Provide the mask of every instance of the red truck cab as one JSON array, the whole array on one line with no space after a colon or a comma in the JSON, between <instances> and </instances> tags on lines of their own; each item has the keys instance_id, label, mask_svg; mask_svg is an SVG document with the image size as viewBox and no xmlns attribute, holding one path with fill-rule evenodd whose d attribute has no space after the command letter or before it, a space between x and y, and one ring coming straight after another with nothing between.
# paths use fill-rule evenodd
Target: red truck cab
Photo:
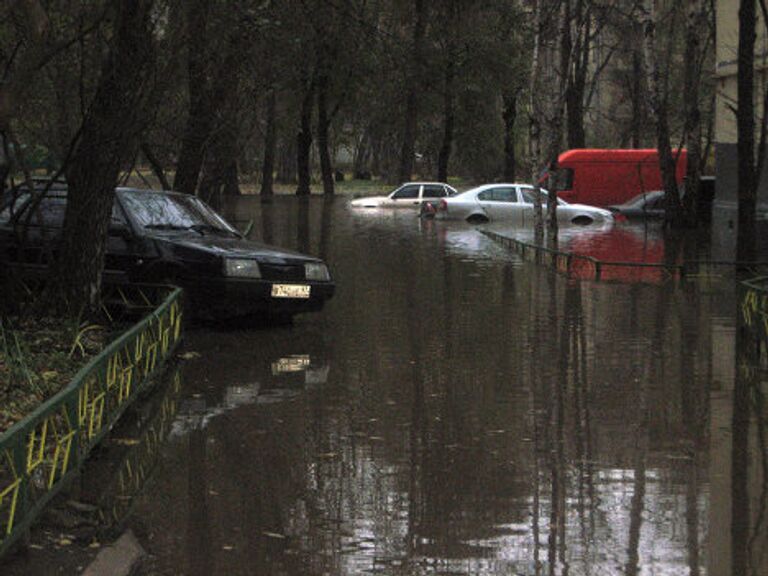
<instances>
[{"instance_id":1,"label":"red truck cab","mask_svg":"<svg viewBox=\"0 0 768 576\"><path fill-rule=\"evenodd\" d=\"M575 149L563 153L559 156L554 188L557 192L559 197L568 202L602 207L626 202L640 193L663 189L657 149ZM673 156L677 156L676 177L678 184L682 183L686 172L687 150L673 150Z\"/></svg>"}]
</instances>

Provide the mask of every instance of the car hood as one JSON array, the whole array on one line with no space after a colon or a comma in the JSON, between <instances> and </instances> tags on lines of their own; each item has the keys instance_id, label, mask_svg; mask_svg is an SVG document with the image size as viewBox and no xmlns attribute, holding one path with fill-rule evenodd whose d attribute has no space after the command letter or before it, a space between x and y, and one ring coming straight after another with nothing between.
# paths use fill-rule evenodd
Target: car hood
<instances>
[{"instance_id":1,"label":"car hood","mask_svg":"<svg viewBox=\"0 0 768 576\"><path fill-rule=\"evenodd\" d=\"M371 197L359 198L351 201L350 205L356 207L375 207L380 206L389 198L385 196L375 196Z\"/></svg>"},{"instance_id":2,"label":"car hood","mask_svg":"<svg viewBox=\"0 0 768 576\"><path fill-rule=\"evenodd\" d=\"M583 210L594 213L599 213L607 217L612 217L613 214L610 210L598 207L583 204L569 203L567 207L578 210Z\"/></svg>"},{"instance_id":3,"label":"car hood","mask_svg":"<svg viewBox=\"0 0 768 576\"><path fill-rule=\"evenodd\" d=\"M187 250L200 251L221 257L250 258L277 263L285 263L291 261L321 261L319 259L297 252L246 239L217 236L212 234L202 235L184 233L180 234L154 234L153 238Z\"/></svg>"}]
</instances>

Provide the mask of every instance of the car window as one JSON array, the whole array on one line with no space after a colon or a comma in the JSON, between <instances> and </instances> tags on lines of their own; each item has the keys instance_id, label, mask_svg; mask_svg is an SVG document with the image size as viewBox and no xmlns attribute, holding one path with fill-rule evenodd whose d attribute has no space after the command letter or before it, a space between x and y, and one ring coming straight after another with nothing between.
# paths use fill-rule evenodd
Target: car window
<instances>
[{"instance_id":1,"label":"car window","mask_svg":"<svg viewBox=\"0 0 768 576\"><path fill-rule=\"evenodd\" d=\"M440 185L425 185L422 193L422 197L427 198L439 198L444 197L447 195L444 187Z\"/></svg>"},{"instance_id":2,"label":"car window","mask_svg":"<svg viewBox=\"0 0 768 576\"><path fill-rule=\"evenodd\" d=\"M550 182L555 192L556 191L568 191L573 189L573 179L574 173L572 168L560 168L551 173L550 178L551 178Z\"/></svg>"},{"instance_id":3,"label":"car window","mask_svg":"<svg viewBox=\"0 0 768 576\"><path fill-rule=\"evenodd\" d=\"M395 192L392 196L393 199L414 199L418 198L420 186L416 185L412 185L410 186L405 186Z\"/></svg>"},{"instance_id":4,"label":"car window","mask_svg":"<svg viewBox=\"0 0 768 576\"><path fill-rule=\"evenodd\" d=\"M139 225L147 228L170 229L174 228L185 229L195 226L211 226L225 229L236 234L236 230L214 211L204 203L195 197L187 195L123 190L120 194L123 206Z\"/></svg>"},{"instance_id":5,"label":"car window","mask_svg":"<svg viewBox=\"0 0 768 576\"><path fill-rule=\"evenodd\" d=\"M482 192L478 194L478 199L482 201L513 202L517 202L518 200L516 191L514 187L505 187L503 188L493 188Z\"/></svg>"},{"instance_id":6,"label":"car window","mask_svg":"<svg viewBox=\"0 0 768 576\"><path fill-rule=\"evenodd\" d=\"M29 194L25 192L20 193L18 192L9 192L4 199L3 202L2 210L0 210L0 223L5 224L9 222L13 216L21 210L29 199Z\"/></svg>"},{"instance_id":7,"label":"car window","mask_svg":"<svg viewBox=\"0 0 768 576\"><path fill-rule=\"evenodd\" d=\"M110 225L128 225L127 220L122 209L116 200L113 204Z\"/></svg>"},{"instance_id":8,"label":"car window","mask_svg":"<svg viewBox=\"0 0 768 576\"><path fill-rule=\"evenodd\" d=\"M661 210L665 209L665 197L662 195L648 203L647 209Z\"/></svg>"},{"instance_id":9,"label":"car window","mask_svg":"<svg viewBox=\"0 0 768 576\"><path fill-rule=\"evenodd\" d=\"M66 209L66 197L56 196L51 197L46 197L39 201L35 207L35 211L32 215L29 223L34 226L43 226L53 228L62 228ZM26 219L28 214L26 210L22 218Z\"/></svg>"},{"instance_id":10,"label":"car window","mask_svg":"<svg viewBox=\"0 0 768 576\"><path fill-rule=\"evenodd\" d=\"M522 201L527 204L535 204L534 193L534 189L531 187L521 187L520 189L522 197ZM542 200L542 204L546 205L548 202L548 191L542 188L541 187L541 191L543 195ZM559 199L558 200L558 205L565 205L566 203Z\"/></svg>"}]
</instances>

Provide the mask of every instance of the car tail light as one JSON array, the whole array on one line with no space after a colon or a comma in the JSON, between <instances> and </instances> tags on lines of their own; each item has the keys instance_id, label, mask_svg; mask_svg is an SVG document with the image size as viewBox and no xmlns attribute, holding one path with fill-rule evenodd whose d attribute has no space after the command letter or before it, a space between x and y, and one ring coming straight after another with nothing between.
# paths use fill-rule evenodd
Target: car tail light
<instances>
[{"instance_id":1,"label":"car tail light","mask_svg":"<svg viewBox=\"0 0 768 576\"><path fill-rule=\"evenodd\" d=\"M624 222L628 220L628 219L625 214L624 214L620 212L614 212L613 215L614 221L619 222Z\"/></svg>"}]
</instances>

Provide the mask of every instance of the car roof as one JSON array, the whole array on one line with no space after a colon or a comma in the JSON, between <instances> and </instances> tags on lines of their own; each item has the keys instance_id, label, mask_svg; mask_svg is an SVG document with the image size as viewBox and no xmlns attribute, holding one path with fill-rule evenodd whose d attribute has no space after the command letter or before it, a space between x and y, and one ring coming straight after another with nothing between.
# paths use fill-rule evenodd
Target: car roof
<instances>
[{"instance_id":1,"label":"car roof","mask_svg":"<svg viewBox=\"0 0 768 576\"><path fill-rule=\"evenodd\" d=\"M399 185L398 184L398 188L406 185L434 185L447 186L453 188L451 185L444 182L434 181L413 181L411 182L404 182Z\"/></svg>"}]
</instances>

